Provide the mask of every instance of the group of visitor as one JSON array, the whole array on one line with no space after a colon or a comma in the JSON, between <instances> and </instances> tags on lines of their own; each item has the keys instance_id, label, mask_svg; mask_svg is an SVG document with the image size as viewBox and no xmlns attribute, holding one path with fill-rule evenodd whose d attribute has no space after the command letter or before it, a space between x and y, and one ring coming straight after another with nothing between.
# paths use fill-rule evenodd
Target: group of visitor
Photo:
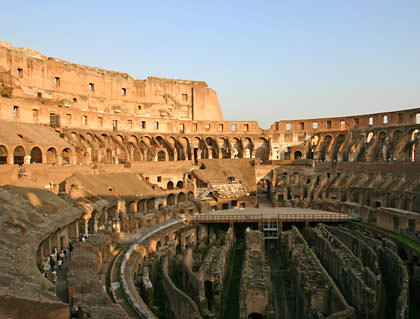
<instances>
[{"instance_id":1,"label":"group of visitor","mask_svg":"<svg viewBox=\"0 0 420 319\"><path fill-rule=\"evenodd\" d=\"M44 262L42 270L43 270L43 275L47 278L51 279L54 284L55 285L57 281L57 272L61 271L65 260L71 253L73 250L73 246L70 242L69 246L63 249L59 252L58 251L56 247L55 246L50 256L47 257Z\"/></svg>"}]
</instances>

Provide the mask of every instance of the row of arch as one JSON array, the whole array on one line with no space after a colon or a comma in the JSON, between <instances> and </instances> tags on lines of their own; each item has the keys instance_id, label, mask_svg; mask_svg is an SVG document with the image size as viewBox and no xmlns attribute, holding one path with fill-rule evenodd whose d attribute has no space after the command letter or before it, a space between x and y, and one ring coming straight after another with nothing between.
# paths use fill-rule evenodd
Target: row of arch
<instances>
[{"instance_id":1,"label":"row of arch","mask_svg":"<svg viewBox=\"0 0 420 319\"><path fill-rule=\"evenodd\" d=\"M352 132L348 134L341 133L336 135L329 134L313 136L306 146L307 158L312 158L317 160L326 161L380 161L399 160L416 161L420 160L420 129L412 128L404 131L400 129L389 131L384 130L376 131L372 131L366 134ZM295 157L301 155L295 153Z\"/></svg>"},{"instance_id":2,"label":"row of arch","mask_svg":"<svg viewBox=\"0 0 420 319\"><path fill-rule=\"evenodd\" d=\"M195 136L191 137L185 136L177 137L173 136L127 135L96 132L81 133L81 132L72 131L65 133L67 140L76 147L77 162L86 163L95 162L108 164L125 162L130 161L176 161L187 160L194 161L199 159L214 158L252 158L257 157L264 160L268 160L271 152L270 149L269 139L265 137L203 137Z\"/></svg>"},{"instance_id":3,"label":"row of arch","mask_svg":"<svg viewBox=\"0 0 420 319\"><path fill-rule=\"evenodd\" d=\"M70 164L74 164L72 158L73 150L69 147L65 147L58 149L53 146L48 147L36 146L29 147L24 145L18 145L14 147L10 150L6 145L0 145L0 164L21 164L44 163L53 165Z\"/></svg>"}]
</instances>

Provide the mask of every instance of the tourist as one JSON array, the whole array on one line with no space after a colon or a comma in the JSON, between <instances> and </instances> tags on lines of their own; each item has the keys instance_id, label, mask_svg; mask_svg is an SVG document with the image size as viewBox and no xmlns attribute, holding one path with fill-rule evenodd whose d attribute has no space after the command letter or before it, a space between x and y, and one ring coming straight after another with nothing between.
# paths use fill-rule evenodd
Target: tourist
<instances>
[{"instance_id":1,"label":"tourist","mask_svg":"<svg viewBox=\"0 0 420 319\"><path fill-rule=\"evenodd\" d=\"M58 266L58 271L61 271L62 266L63 262L63 261L60 257L57 262Z\"/></svg>"},{"instance_id":2,"label":"tourist","mask_svg":"<svg viewBox=\"0 0 420 319\"><path fill-rule=\"evenodd\" d=\"M78 307L77 305L73 305L70 310L71 319L74 319L78 317Z\"/></svg>"},{"instance_id":3,"label":"tourist","mask_svg":"<svg viewBox=\"0 0 420 319\"><path fill-rule=\"evenodd\" d=\"M52 272L52 281L54 285L56 285L57 279L57 273L54 269Z\"/></svg>"}]
</instances>

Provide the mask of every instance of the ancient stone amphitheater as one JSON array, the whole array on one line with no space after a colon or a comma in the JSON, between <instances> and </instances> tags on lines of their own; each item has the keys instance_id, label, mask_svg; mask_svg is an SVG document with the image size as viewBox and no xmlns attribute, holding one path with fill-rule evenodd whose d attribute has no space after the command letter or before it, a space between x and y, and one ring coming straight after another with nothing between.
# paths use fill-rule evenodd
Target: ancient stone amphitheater
<instances>
[{"instance_id":1,"label":"ancient stone amphitheater","mask_svg":"<svg viewBox=\"0 0 420 319\"><path fill-rule=\"evenodd\" d=\"M0 42L0 304L0 318L69 318L70 314L78 318L411 318L420 318L420 108L348 117L279 121L266 130L259 128L257 122L224 121L216 93L204 82L150 77L144 80L136 79L127 74L79 65L45 56L35 51Z\"/></svg>"}]
</instances>

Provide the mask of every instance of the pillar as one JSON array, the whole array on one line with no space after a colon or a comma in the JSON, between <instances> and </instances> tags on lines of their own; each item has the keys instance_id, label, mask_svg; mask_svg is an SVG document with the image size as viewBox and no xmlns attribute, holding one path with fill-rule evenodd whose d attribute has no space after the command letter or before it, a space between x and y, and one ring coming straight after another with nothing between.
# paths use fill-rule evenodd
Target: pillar
<instances>
[{"instance_id":1,"label":"pillar","mask_svg":"<svg viewBox=\"0 0 420 319\"><path fill-rule=\"evenodd\" d=\"M88 235L88 220L86 219L84 219L84 234Z\"/></svg>"}]
</instances>

